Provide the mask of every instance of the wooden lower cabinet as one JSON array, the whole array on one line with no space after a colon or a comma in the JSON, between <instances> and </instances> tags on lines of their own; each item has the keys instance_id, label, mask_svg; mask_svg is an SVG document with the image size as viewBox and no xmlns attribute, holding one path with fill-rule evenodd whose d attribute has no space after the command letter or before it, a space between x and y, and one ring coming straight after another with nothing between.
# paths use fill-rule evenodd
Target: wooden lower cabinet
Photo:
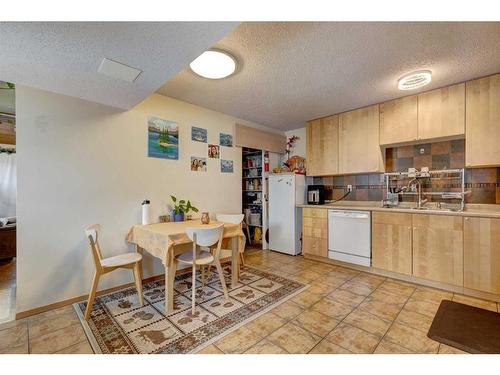
<instances>
[{"instance_id":1,"label":"wooden lower cabinet","mask_svg":"<svg viewBox=\"0 0 500 375\"><path fill-rule=\"evenodd\" d=\"M424 214L413 214L413 275L419 277L426 279L455 285L459 286L463 286L464 280L464 270L463 227L463 222L462 217L458 216L426 215Z\"/></svg>"},{"instance_id":2,"label":"wooden lower cabinet","mask_svg":"<svg viewBox=\"0 0 500 375\"><path fill-rule=\"evenodd\" d=\"M303 214L302 212L303 217L312 218L316 218L327 219L328 214L328 210L320 208L303 208Z\"/></svg>"},{"instance_id":3,"label":"wooden lower cabinet","mask_svg":"<svg viewBox=\"0 0 500 375\"><path fill-rule=\"evenodd\" d=\"M328 254L328 233L327 210L322 208L303 208L302 217L302 253L305 255L312 255L326 258Z\"/></svg>"},{"instance_id":4,"label":"wooden lower cabinet","mask_svg":"<svg viewBox=\"0 0 500 375\"><path fill-rule=\"evenodd\" d=\"M464 287L491 293L500 294L500 219L466 217L464 220Z\"/></svg>"},{"instance_id":5,"label":"wooden lower cabinet","mask_svg":"<svg viewBox=\"0 0 500 375\"><path fill-rule=\"evenodd\" d=\"M372 266L381 269L410 275L412 272L412 219L411 214L372 212Z\"/></svg>"},{"instance_id":6,"label":"wooden lower cabinet","mask_svg":"<svg viewBox=\"0 0 500 375\"><path fill-rule=\"evenodd\" d=\"M303 254L308 255L312 255L326 258L328 254L327 243L327 239L312 237L302 236L302 250Z\"/></svg>"}]
</instances>

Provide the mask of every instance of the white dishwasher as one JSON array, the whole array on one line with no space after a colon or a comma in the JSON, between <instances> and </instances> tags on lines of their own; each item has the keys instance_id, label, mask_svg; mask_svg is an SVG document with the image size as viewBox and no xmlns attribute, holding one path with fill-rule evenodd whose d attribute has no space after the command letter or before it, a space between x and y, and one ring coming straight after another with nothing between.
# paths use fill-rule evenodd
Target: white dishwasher
<instances>
[{"instance_id":1,"label":"white dishwasher","mask_svg":"<svg viewBox=\"0 0 500 375\"><path fill-rule=\"evenodd\" d=\"M328 210L328 258L350 263L366 266L371 266L371 213L368 211Z\"/></svg>"}]
</instances>

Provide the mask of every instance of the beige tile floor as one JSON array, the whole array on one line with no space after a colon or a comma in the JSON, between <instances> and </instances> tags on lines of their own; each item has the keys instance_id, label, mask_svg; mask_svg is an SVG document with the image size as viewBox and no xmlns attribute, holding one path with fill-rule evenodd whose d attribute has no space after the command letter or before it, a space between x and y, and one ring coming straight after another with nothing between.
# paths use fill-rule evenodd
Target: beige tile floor
<instances>
[{"instance_id":1,"label":"beige tile floor","mask_svg":"<svg viewBox=\"0 0 500 375\"><path fill-rule=\"evenodd\" d=\"M496 303L401 282L340 267L272 252L251 251L246 254L247 265L270 271L309 284L310 288L203 349L201 353L383 353L460 353L460 351L427 338L426 334L441 300L445 298L497 311L499 307ZM93 353L72 306L62 308L21 320L0 325L0 353Z\"/></svg>"}]
</instances>

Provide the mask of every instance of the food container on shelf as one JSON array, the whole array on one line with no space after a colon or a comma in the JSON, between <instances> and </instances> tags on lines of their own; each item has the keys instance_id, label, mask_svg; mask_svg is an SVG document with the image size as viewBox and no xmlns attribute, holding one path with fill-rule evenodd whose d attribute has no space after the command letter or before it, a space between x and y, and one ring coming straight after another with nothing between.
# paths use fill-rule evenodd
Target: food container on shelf
<instances>
[{"instance_id":1,"label":"food container on shelf","mask_svg":"<svg viewBox=\"0 0 500 375\"><path fill-rule=\"evenodd\" d=\"M244 208L245 222L249 224L249 223L250 218L251 210L250 208L246 208L245 210Z\"/></svg>"},{"instance_id":2,"label":"food container on shelf","mask_svg":"<svg viewBox=\"0 0 500 375\"><path fill-rule=\"evenodd\" d=\"M251 213L249 219L249 224L252 225L257 225L257 226L261 225L260 214L261 213Z\"/></svg>"}]
</instances>

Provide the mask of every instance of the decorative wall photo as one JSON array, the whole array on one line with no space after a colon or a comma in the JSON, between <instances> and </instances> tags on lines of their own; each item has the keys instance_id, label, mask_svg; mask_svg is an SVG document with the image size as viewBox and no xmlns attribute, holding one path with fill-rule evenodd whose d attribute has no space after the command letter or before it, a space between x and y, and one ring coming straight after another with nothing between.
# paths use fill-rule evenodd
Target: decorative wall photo
<instances>
[{"instance_id":1,"label":"decorative wall photo","mask_svg":"<svg viewBox=\"0 0 500 375\"><path fill-rule=\"evenodd\" d=\"M209 158L214 158L218 159L220 156L220 149L218 145L210 145L209 143L208 148L208 154Z\"/></svg>"},{"instance_id":2,"label":"decorative wall photo","mask_svg":"<svg viewBox=\"0 0 500 375\"><path fill-rule=\"evenodd\" d=\"M148 117L148 157L152 157L170 159L178 160L179 156L179 149L178 151L179 139L178 125L176 122L155 117Z\"/></svg>"},{"instance_id":3,"label":"decorative wall photo","mask_svg":"<svg viewBox=\"0 0 500 375\"><path fill-rule=\"evenodd\" d=\"M207 170L207 165L206 158L200 157L193 157L192 155L191 160L191 171L202 172L206 172Z\"/></svg>"},{"instance_id":4,"label":"decorative wall photo","mask_svg":"<svg viewBox=\"0 0 500 375\"><path fill-rule=\"evenodd\" d=\"M207 129L200 128L198 127L192 126L191 129L191 135L192 141L207 143Z\"/></svg>"},{"instance_id":5,"label":"decorative wall photo","mask_svg":"<svg viewBox=\"0 0 500 375\"><path fill-rule=\"evenodd\" d=\"M224 173L232 173L234 172L233 167L233 161L231 160L222 160L221 158L221 172Z\"/></svg>"},{"instance_id":6,"label":"decorative wall photo","mask_svg":"<svg viewBox=\"0 0 500 375\"><path fill-rule=\"evenodd\" d=\"M220 133L220 146L233 147L233 136L229 134Z\"/></svg>"}]
</instances>

